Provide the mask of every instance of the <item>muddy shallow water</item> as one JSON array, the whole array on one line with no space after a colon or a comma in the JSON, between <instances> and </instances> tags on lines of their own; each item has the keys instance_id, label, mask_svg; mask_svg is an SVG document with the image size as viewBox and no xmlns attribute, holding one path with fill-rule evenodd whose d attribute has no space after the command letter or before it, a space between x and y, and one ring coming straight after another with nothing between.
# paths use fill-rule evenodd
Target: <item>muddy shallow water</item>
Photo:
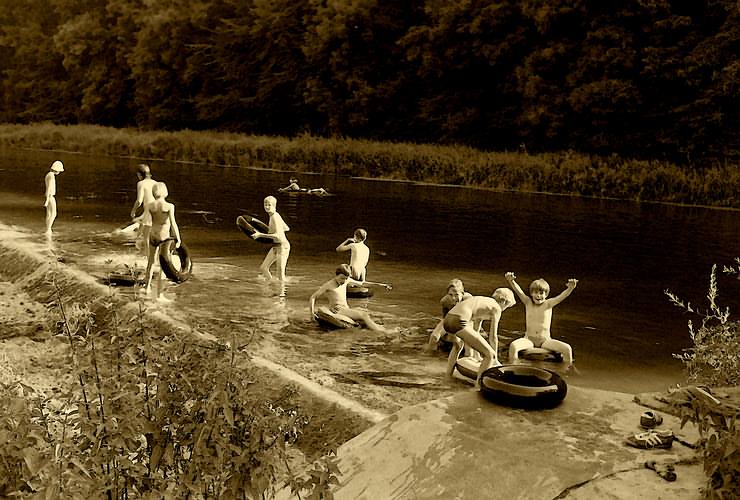
<instances>
[{"instance_id":1,"label":"muddy shallow water","mask_svg":"<svg viewBox=\"0 0 740 500\"><path fill-rule=\"evenodd\" d=\"M194 259L194 278L165 292L175 301L164 307L167 313L203 328L220 332L258 333L251 348L316 380L362 399L388 398L387 410L404 403L405 393L447 394L465 386L443 379L444 354L421 354L421 348L440 314L439 300L450 278L459 277L473 294L487 294L506 284L502 274L514 270L523 286L541 276L550 282L553 294L559 293L570 276L581 280L573 294L553 311L553 335L573 345L578 372L567 377L572 384L628 392L659 390L682 380L681 365L671 355L689 345L685 314L671 305L663 293L667 288L695 304L703 303L711 264L733 264L738 212L732 211L541 195L525 195L441 186L300 174L300 182L307 187L325 186L333 195L326 197L275 193L278 187L287 184L288 172L153 162L154 178L167 182L183 236ZM113 230L127 224L135 189L134 160L6 151L0 161L0 222L17 225L39 233L43 227L43 177L52 159L62 157L66 171L57 178L59 214L52 245L72 265L100 277L125 265L143 267L145 259L129 239L116 237ZM324 332L309 318L308 297L348 256L333 250L357 227L366 227L371 251L368 279L393 282L392 292L376 289L373 298L353 301L384 323L391 333L379 334L363 330ZM247 212L264 218L261 199L269 193L278 197L278 210L292 228L288 235L292 247L285 290L278 283L262 281L257 272L267 248L246 238L233 224L237 216ZM503 345L518 336L525 325L522 305L504 313L501 338ZM731 309L738 303L738 281L720 275L720 296Z\"/></svg>"}]
</instances>

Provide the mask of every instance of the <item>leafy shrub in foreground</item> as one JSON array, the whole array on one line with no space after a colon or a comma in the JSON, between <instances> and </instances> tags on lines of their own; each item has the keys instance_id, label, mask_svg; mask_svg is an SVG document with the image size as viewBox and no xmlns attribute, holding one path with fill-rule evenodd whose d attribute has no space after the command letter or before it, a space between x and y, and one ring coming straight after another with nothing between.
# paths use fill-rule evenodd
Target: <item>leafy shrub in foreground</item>
<instances>
[{"instance_id":1,"label":"leafy shrub in foreground","mask_svg":"<svg viewBox=\"0 0 740 500\"><path fill-rule=\"evenodd\" d=\"M739 322L730 320L729 308L722 309L717 303L718 291L716 279L716 266L712 267L708 293L709 309L703 313L696 311L690 304L682 302L675 294L665 291L671 301L688 312L700 314L702 318L700 327L696 330L690 320L688 326L693 346L674 356L682 361L686 370L689 382L702 385L738 387L740 380L740 347ZM720 401L703 388L695 387L688 390L691 394L690 407L682 409L682 425L689 421L696 424L702 438L701 443L705 471L708 481L703 491L705 499L735 499L740 489L740 429L737 424L740 413L740 408L737 404ZM737 273L737 269L725 268L726 272Z\"/></svg>"},{"instance_id":2,"label":"leafy shrub in foreground","mask_svg":"<svg viewBox=\"0 0 740 500\"><path fill-rule=\"evenodd\" d=\"M58 334L68 340L79 387L71 389L59 399L44 398L17 384L0 387L0 397L9 402L0 413L0 495L39 498L261 498L272 498L277 488L287 485L299 497L301 490L318 499L331 497L330 488L335 481L336 463L327 456L305 478L295 477L288 465L287 448L298 438L309 419L290 407L294 391L289 387L267 400L251 390L256 375L240 358L235 338L230 345L199 345L172 332L157 332L147 323L143 303L139 303L139 315L126 324L116 318L115 310L106 330L100 327L87 306L64 304L57 286Z\"/></svg>"}]
</instances>

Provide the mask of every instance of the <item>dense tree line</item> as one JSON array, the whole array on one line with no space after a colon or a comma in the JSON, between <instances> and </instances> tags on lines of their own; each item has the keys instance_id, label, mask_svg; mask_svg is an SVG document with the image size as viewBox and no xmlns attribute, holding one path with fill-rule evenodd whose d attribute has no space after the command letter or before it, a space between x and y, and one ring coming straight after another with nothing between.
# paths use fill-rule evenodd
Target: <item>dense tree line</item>
<instances>
[{"instance_id":1,"label":"dense tree line","mask_svg":"<svg viewBox=\"0 0 740 500\"><path fill-rule=\"evenodd\" d=\"M572 150L685 160L737 158L740 147L738 122L740 71L740 14L737 0L39 0L0 0L0 121L14 123L45 121L139 127L146 129L211 129L290 136L303 133L391 140L466 144L487 149Z\"/></svg>"}]
</instances>

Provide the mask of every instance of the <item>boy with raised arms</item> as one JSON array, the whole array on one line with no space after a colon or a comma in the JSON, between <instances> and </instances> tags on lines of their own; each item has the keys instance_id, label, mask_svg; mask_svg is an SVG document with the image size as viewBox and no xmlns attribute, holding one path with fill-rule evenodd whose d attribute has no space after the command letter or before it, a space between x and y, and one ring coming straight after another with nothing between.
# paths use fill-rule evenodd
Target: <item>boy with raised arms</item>
<instances>
[{"instance_id":1,"label":"boy with raised arms","mask_svg":"<svg viewBox=\"0 0 740 500\"><path fill-rule=\"evenodd\" d=\"M552 317L552 309L570 295L577 285L578 280L573 278L569 279L566 284L566 289L556 297L548 298L550 290L549 284L543 279L534 280L530 285L531 298L527 296L516 281L516 275L512 272L505 273L505 278L525 306L525 336L515 340L510 344L509 353L509 362L514 363L518 358L519 352L532 347L541 347L562 354L563 362L567 365L571 365L573 361L572 347L563 341L552 339L550 330Z\"/></svg>"}]
</instances>

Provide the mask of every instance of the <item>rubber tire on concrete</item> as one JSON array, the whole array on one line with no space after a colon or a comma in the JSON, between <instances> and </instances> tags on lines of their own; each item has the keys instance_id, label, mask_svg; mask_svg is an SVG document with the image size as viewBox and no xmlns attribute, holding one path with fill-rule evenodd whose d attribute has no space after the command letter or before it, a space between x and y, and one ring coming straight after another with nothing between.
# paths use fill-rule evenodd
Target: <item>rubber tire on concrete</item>
<instances>
[{"instance_id":1,"label":"rubber tire on concrete","mask_svg":"<svg viewBox=\"0 0 740 500\"><path fill-rule=\"evenodd\" d=\"M567 384L561 376L553 371L537 367L525 365L504 365L486 370L481 377L481 393L488 399L496 403L511 407L535 409L554 408L562 402L567 393Z\"/></svg>"}]
</instances>

